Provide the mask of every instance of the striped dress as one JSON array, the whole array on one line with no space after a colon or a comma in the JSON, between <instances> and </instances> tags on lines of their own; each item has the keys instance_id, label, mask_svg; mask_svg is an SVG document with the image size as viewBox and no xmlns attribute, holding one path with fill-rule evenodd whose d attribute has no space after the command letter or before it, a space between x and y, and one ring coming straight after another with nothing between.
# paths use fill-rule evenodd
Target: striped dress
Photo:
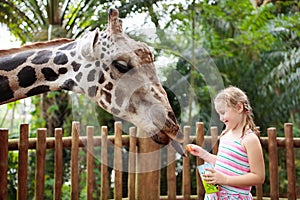
<instances>
[{"instance_id":1,"label":"striped dress","mask_svg":"<svg viewBox=\"0 0 300 200\"><path fill-rule=\"evenodd\" d=\"M244 137L236 141L228 140L225 138L220 137L220 143L215 165L215 170L219 172L227 175L232 176L242 175L250 172L250 168L247 154L243 148L241 143L244 138L249 134L255 134L251 132L247 132ZM250 192L251 190L251 186L247 187L239 187L224 185L219 185L219 193L207 194L205 196L205 200L216 199L228 200L239 199L248 200L252 200L253 198Z\"/></svg>"}]
</instances>

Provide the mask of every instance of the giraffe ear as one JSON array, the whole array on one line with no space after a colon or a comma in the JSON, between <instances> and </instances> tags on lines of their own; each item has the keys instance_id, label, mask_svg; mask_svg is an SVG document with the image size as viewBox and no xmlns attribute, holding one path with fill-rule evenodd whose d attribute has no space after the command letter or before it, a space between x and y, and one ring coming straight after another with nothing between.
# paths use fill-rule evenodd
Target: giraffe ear
<instances>
[{"instance_id":1,"label":"giraffe ear","mask_svg":"<svg viewBox=\"0 0 300 200\"><path fill-rule=\"evenodd\" d=\"M83 36L82 40L80 44L80 51L82 56L88 60L96 59L95 58L95 46L97 43L99 36L99 29L97 28L93 31L88 33L87 35Z\"/></svg>"}]
</instances>

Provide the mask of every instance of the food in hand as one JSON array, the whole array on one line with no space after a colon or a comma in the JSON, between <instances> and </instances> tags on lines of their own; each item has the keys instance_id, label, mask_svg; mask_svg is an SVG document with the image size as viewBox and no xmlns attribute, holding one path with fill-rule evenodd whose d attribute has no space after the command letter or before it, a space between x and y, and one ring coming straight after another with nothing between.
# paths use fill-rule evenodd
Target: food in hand
<instances>
[{"instance_id":1,"label":"food in hand","mask_svg":"<svg viewBox=\"0 0 300 200\"><path fill-rule=\"evenodd\" d=\"M191 146L188 145L184 148L189 152L193 151L192 150Z\"/></svg>"}]
</instances>

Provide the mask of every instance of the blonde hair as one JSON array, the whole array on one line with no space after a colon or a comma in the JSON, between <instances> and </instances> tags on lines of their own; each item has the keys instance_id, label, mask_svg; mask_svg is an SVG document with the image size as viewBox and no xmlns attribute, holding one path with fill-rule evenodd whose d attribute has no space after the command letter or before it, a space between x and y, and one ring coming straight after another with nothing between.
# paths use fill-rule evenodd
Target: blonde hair
<instances>
[{"instance_id":1,"label":"blonde hair","mask_svg":"<svg viewBox=\"0 0 300 200\"><path fill-rule=\"evenodd\" d=\"M229 107L236 108L236 107L240 102L242 104L243 108L243 113L245 116L245 122L242 133L242 137L243 137L247 127L248 128L256 133L260 133L256 126L254 122L252 109L248 98L246 94L242 90L238 88L233 86L230 86L220 91L216 96L214 100L214 104L220 103L224 103ZM225 134L228 130L224 130L221 135Z\"/></svg>"}]
</instances>

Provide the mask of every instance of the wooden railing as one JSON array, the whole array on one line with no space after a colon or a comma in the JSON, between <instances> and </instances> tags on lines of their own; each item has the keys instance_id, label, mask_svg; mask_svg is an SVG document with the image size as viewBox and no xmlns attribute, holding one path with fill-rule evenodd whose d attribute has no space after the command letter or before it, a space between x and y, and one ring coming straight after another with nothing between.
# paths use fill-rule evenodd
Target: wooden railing
<instances>
[{"instance_id":1,"label":"wooden railing","mask_svg":"<svg viewBox=\"0 0 300 200\"><path fill-rule=\"evenodd\" d=\"M101 146L101 191L98 199L108 199L109 183L108 168L107 164L109 159L113 159L114 167L114 199L121 199L125 197L129 199L203 199L204 191L198 174L195 169L191 175L191 156L183 158L182 169L182 191L176 191L176 161L176 154L172 148L168 145L167 154L167 192L167 196L160 195L160 151L145 158L138 156L148 152L154 152L160 149L161 147L148 138L139 138L135 136L139 133L135 127L129 128L129 135L122 135L122 126L121 122L115 122L114 136L108 136L108 130L106 126L101 127L101 136L94 136L94 127L90 126L86 127L86 136L80 136L80 126L79 122L73 122L72 127L72 137L62 137L63 131L59 128L55 129L55 138L51 137L46 137L47 130L43 128L37 129L37 138L28 138L29 132L29 124L22 124L20 127L20 135L19 139L8 139L8 129L0 129L0 199L8 199L7 181L8 175L8 152L14 150L18 150L19 154L18 159L18 175L17 196L18 200L27 199L28 169L28 149L36 149L35 193L35 199L44 199L44 194L46 155L46 149L54 149L55 155L54 184L53 188L54 194L54 199L60 200L62 195L63 173L63 149L67 148L71 149L71 175L70 180L71 186L70 199L74 200L79 199L79 177L78 164L79 152L83 148L87 148L87 158L86 199L93 199L94 185L94 180L95 176L94 171L95 166L94 147ZM292 124L286 123L284 127L285 138L277 137L275 128L268 128L268 137L260 137L262 147L268 151L269 160L269 164L270 184L270 191L263 191L262 185L256 186L256 199L263 199L263 194L269 194L272 199L279 199L279 192L278 161L278 147L285 147L286 151L287 176L288 180L287 199L296 199L296 180L295 167L294 148L300 148L300 138L293 138ZM184 130L185 139L184 146L188 143L194 143L205 147L212 146L212 152L216 153L218 149L218 131L216 127L211 127L210 132L212 136L204 136L204 123L196 123L196 133L191 136L191 127L185 125ZM122 146L126 146L130 153L128 157L128 192L125 196L122 191L122 180L124 160L122 154ZM108 142L114 143L114 155L108 155ZM196 194L192 194L191 189L191 184L197 184L197 189ZM195 165L199 165L204 162L197 157ZM192 183L190 175L196 176L196 183ZM147 167L153 167L154 170L147 171Z\"/></svg>"}]
</instances>

